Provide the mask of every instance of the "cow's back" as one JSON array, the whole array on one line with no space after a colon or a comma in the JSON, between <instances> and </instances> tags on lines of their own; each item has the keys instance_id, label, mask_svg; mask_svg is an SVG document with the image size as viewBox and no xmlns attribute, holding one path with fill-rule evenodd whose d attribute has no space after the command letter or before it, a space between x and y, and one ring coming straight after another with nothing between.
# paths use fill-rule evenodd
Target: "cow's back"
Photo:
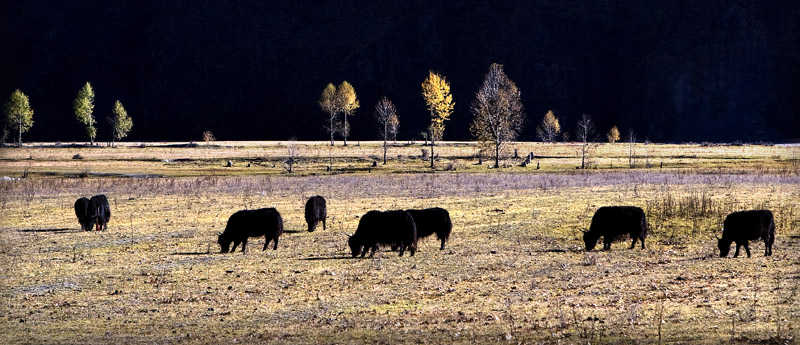
<instances>
[{"instance_id":1,"label":"cow's back","mask_svg":"<svg viewBox=\"0 0 800 345\"><path fill-rule=\"evenodd\" d=\"M646 223L644 213L641 208L633 206L606 206L598 209L593 216L590 228L590 232L601 234L608 234L614 236L633 233L637 234L646 230Z\"/></svg>"},{"instance_id":2,"label":"cow's back","mask_svg":"<svg viewBox=\"0 0 800 345\"><path fill-rule=\"evenodd\" d=\"M762 237L763 233L774 232L774 218L772 212L768 210L749 210L747 211L741 211L732 213L727 216L724 222L724 228L723 237L736 237L751 240L756 240Z\"/></svg>"},{"instance_id":3,"label":"cow's back","mask_svg":"<svg viewBox=\"0 0 800 345\"><path fill-rule=\"evenodd\" d=\"M89 209L90 204L90 200L88 198L82 197L78 199L77 199L74 205L75 212L76 216L80 219L82 219L86 216Z\"/></svg>"},{"instance_id":4,"label":"cow's back","mask_svg":"<svg viewBox=\"0 0 800 345\"><path fill-rule=\"evenodd\" d=\"M326 200L322 196L316 195L318 196L312 196L307 202L305 208L305 216L306 220L320 220L325 219L327 215L326 206Z\"/></svg>"}]
</instances>

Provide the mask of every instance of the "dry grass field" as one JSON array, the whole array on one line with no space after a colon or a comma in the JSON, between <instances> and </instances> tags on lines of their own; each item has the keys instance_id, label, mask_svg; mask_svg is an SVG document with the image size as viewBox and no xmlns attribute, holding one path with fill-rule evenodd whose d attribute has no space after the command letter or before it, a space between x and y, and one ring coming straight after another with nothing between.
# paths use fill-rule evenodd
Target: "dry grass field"
<instances>
[{"instance_id":1,"label":"dry grass field","mask_svg":"<svg viewBox=\"0 0 800 345\"><path fill-rule=\"evenodd\" d=\"M637 344L648 343L736 343L795 344L800 335L800 146L634 145L635 168L628 167L628 144L603 144L592 147L591 170L575 170L580 161L577 145L526 143L515 144L521 156L534 151L534 165L519 168L520 159L506 159L508 167L498 170L475 164L477 148L472 143L445 143L437 149L439 166L433 173L419 157L423 146L402 144L390 148L390 164L370 167L383 153L378 142L330 148L323 143L297 143L298 162L292 175L284 170L288 143L219 142L211 146L186 147L165 143L128 144L115 148L60 147L50 144L0 150L0 175L23 179L0 180L0 343L272 343L301 344L382 343ZM452 238L444 251L433 238L421 240L414 258L385 250L370 259L350 259L345 244L362 214L371 209L423 208L437 206L449 209L454 225ZM594 210L605 205L632 205L644 208L651 226L646 249L628 249L629 243L616 243L610 251L584 251L579 229L587 228ZM751 243L752 257L719 258L714 237L725 215L733 211L765 207L774 211L777 225L773 256L765 258L763 242ZM247 253L220 254L216 236L234 210L275 206L282 214L288 231L281 237L278 250L261 251L264 239L251 239ZM107 232L81 231L72 207L76 197L106 193L113 213ZM329 229L307 233L303 213L304 200L318 193L328 200Z\"/></svg>"}]
</instances>

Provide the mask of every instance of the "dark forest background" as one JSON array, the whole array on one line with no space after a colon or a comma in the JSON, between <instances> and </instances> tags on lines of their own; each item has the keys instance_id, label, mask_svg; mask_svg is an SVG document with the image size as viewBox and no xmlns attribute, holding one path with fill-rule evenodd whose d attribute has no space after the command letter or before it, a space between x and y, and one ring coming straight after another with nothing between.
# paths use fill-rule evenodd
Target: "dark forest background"
<instances>
[{"instance_id":1,"label":"dark forest background","mask_svg":"<svg viewBox=\"0 0 800 345\"><path fill-rule=\"evenodd\" d=\"M351 119L352 140L377 140L377 125L372 115L376 100L386 94L397 106L401 123L399 139L419 138L429 119L419 86L431 68L442 73L451 83L456 106L443 138L447 140L469 140L469 106L491 62L504 64L507 75L519 85L529 121L521 140L536 140L535 127L549 108L553 110L569 133L582 113L590 113L603 133L616 124L623 133L632 127L641 139L657 141L784 141L800 139L800 4L795 0L755 1L411 1L361 2L319 1L225 1L101 0L55 1L3 1L0 5L0 95L4 104L13 90L20 87L30 97L36 123L23 140L86 141L83 128L72 113L71 104L83 82L90 81L96 91L95 114L99 124L98 141L108 140L111 131L105 121L116 98L122 101L135 124L127 140L199 140L204 129L212 130L219 140L326 140L322 127L325 116L316 103L326 83L347 80L354 85L362 106Z\"/></svg>"}]
</instances>

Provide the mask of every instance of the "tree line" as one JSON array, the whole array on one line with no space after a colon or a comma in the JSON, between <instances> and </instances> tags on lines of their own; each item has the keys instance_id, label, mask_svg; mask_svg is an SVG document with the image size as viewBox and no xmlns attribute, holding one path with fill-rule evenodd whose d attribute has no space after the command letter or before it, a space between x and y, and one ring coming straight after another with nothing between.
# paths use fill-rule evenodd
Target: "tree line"
<instances>
[{"instance_id":1,"label":"tree line","mask_svg":"<svg viewBox=\"0 0 800 345\"><path fill-rule=\"evenodd\" d=\"M34 123L33 117L34 111L30 103L29 97L17 88L11 95L9 100L4 107L6 118L6 125L1 142L5 142L6 136L11 133L16 136L17 145L22 146L22 134L29 131ZM86 133L91 145L95 145L97 134L96 120L94 114L94 107L95 93L90 83L86 82L79 90L77 95L73 102L73 112L77 120L85 127ZM113 146L115 142L126 137L132 128L133 122L121 102L117 99L112 107L111 114L106 119L110 125L111 133L111 145Z\"/></svg>"},{"instance_id":2,"label":"tree line","mask_svg":"<svg viewBox=\"0 0 800 345\"><path fill-rule=\"evenodd\" d=\"M521 92L517 86L505 73L502 64L492 63L470 106L473 119L470 128L470 135L481 144L481 152L491 152L495 167L500 167L500 159L507 149L507 144L516 140L526 126L527 118L521 99ZM426 103L430 118L427 128L423 134L430 146L430 167L435 168L435 157L434 150L435 142L442 140L446 122L452 114L455 103L446 78L439 73L431 70L421 85L423 98ZM338 87L331 83L326 86L318 102L321 109L326 115L324 128L330 136L330 146L335 145L335 135L339 134L344 140L345 147L350 133L350 129L347 119L360 106L354 87L344 80ZM381 126L380 137L383 141L384 159L385 165L389 139L394 141L400 124L396 106L384 95L375 106L374 116ZM562 131L559 120L552 110L549 109L536 129L537 136L544 142L551 143L559 140L570 141L570 134ZM597 140L596 128L590 115L584 113L576 126L575 137L581 144L582 163L581 168L586 168L586 156L592 143ZM620 140L620 132L614 125L606 134L607 139L611 144ZM634 141L633 131L629 132L629 141Z\"/></svg>"}]
</instances>

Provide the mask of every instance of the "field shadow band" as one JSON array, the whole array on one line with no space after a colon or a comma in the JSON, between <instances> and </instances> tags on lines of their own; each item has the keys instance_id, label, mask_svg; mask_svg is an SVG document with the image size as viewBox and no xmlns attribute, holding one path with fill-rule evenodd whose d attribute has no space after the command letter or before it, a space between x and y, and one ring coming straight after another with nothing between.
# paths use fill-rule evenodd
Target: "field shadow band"
<instances>
[{"instance_id":1,"label":"field shadow band","mask_svg":"<svg viewBox=\"0 0 800 345\"><path fill-rule=\"evenodd\" d=\"M352 259L352 257L346 256L333 256L329 257L313 257L301 258L300 260L308 261L325 260L339 260Z\"/></svg>"},{"instance_id":2,"label":"field shadow band","mask_svg":"<svg viewBox=\"0 0 800 345\"><path fill-rule=\"evenodd\" d=\"M55 229L23 229L17 230L20 232L84 232L81 230L77 230L70 228L59 228Z\"/></svg>"}]
</instances>

